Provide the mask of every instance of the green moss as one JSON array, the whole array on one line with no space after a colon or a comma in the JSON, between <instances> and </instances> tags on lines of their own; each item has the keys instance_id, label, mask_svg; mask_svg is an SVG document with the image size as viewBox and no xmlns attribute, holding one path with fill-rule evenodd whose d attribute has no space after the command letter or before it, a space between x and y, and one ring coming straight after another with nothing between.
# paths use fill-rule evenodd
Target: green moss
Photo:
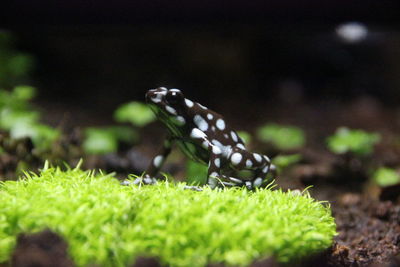
<instances>
[{"instance_id":1,"label":"green moss","mask_svg":"<svg viewBox=\"0 0 400 267\"><path fill-rule=\"evenodd\" d=\"M244 189L211 190L207 187L201 192L184 189L184 184L160 183L155 186L121 186L115 178L109 175L76 169L63 172L59 168L45 168L40 175L31 174L19 181L10 181L0 184L0 263L7 260L15 243L15 238L18 233L39 231L48 227L61 234L69 243L70 254L79 267L96 262L102 266L125 266L133 261L139 255L154 255L172 266L203 266L208 262L221 262L231 265L247 265L255 259L273 255L282 263L305 256L329 246L335 233L335 225L329 208L314 200L306 194L283 193L279 190L262 189L255 192L250 192Z\"/></svg>"}]
</instances>

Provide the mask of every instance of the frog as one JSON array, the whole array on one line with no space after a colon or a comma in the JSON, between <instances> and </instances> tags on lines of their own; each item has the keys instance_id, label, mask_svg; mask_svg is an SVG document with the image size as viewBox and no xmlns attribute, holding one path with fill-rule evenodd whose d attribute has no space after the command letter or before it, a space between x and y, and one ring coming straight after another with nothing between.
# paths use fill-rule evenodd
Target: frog
<instances>
[{"instance_id":1,"label":"frog","mask_svg":"<svg viewBox=\"0 0 400 267\"><path fill-rule=\"evenodd\" d=\"M250 190L262 186L265 181L268 174L272 172L275 176L275 167L267 156L262 154L249 152L246 148L245 144L242 139L235 130L231 128L222 115L204 106L185 97L181 90L175 88L169 89L162 87L148 90L145 96L146 101L158 120L167 127L167 136L161 149L151 161L148 167L141 178L136 180L136 183L141 182L148 184L156 183L156 177L171 151L172 146L176 144L185 155L190 159L208 166L207 179L207 184L213 189L219 186L245 186ZM228 174L242 170L250 170L253 174L251 178L247 179L232 177Z\"/></svg>"}]
</instances>

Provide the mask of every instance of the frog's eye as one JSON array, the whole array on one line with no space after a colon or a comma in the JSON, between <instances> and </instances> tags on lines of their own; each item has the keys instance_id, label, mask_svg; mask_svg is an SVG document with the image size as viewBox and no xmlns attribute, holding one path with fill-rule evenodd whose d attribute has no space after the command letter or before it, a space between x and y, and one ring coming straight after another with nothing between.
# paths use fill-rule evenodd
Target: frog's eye
<instances>
[{"instance_id":1,"label":"frog's eye","mask_svg":"<svg viewBox=\"0 0 400 267\"><path fill-rule=\"evenodd\" d=\"M169 104L176 104L180 102L184 99L183 95L181 91L177 89L172 89L170 90L169 90L166 96L166 99Z\"/></svg>"}]
</instances>

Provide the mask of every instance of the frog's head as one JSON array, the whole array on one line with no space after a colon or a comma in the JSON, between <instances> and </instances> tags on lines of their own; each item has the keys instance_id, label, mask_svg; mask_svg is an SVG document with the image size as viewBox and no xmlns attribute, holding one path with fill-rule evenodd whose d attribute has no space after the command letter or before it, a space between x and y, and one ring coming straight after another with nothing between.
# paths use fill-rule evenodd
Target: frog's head
<instances>
[{"instance_id":1,"label":"frog's head","mask_svg":"<svg viewBox=\"0 0 400 267\"><path fill-rule=\"evenodd\" d=\"M185 98L182 92L178 89L169 89L169 90L164 87L160 87L158 88L149 90L146 94L146 100L158 118L166 124L170 124L172 123L177 126L185 125L185 120L187 113L187 107L185 104Z\"/></svg>"}]
</instances>

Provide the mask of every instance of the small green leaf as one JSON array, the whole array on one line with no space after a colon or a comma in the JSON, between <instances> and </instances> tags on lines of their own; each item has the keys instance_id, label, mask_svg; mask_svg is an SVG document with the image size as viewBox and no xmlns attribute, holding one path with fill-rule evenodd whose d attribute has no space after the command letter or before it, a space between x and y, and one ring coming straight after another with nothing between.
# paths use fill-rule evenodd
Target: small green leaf
<instances>
[{"instance_id":1,"label":"small green leaf","mask_svg":"<svg viewBox=\"0 0 400 267\"><path fill-rule=\"evenodd\" d=\"M117 151L118 145L116 137L109 131L96 128L89 128L85 130L85 139L83 143L83 147L86 153L91 154L103 154L115 152Z\"/></svg>"},{"instance_id":2,"label":"small green leaf","mask_svg":"<svg viewBox=\"0 0 400 267\"><path fill-rule=\"evenodd\" d=\"M117 122L127 122L131 123L136 126L141 127L142 127L155 120L155 118L154 114L150 108L145 104L140 102L136 102L134 101L121 105L114 113L114 117Z\"/></svg>"},{"instance_id":3,"label":"small green leaf","mask_svg":"<svg viewBox=\"0 0 400 267\"><path fill-rule=\"evenodd\" d=\"M41 124L36 124L34 127L35 134L32 136L33 142L35 146L36 147L42 150L50 149L51 145L61 136L61 134L60 130L51 127L47 125Z\"/></svg>"},{"instance_id":4,"label":"small green leaf","mask_svg":"<svg viewBox=\"0 0 400 267\"><path fill-rule=\"evenodd\" d=\"M89 154L103 154L115 152L118 150L118 142L122 141L128 144L132 144L136 142L139 138L138 132L130 127L122 126L109 126L111 127L98 128L92 127L85 129L85 139L83 145L85 151Z\"/></svg>"},{"instance_id":5,"label":"small green leaf","mask_svg":"<svg viewBox=\"0 0 400 267\"><path fill-rule=\"evenodd\" d=\"M33 65L33 59L31 56L23 54L16 54L10 58L8 64L8 68L12 76L19 77L24 75L27 73L32 69Z\"/></svg>"},{"instance_id":6,"label":"small green leaf","mask_svg":"<svg viewBox=\"0 0 400 267\"><path fill-rule=\"evenodd\" d=\"M356 154L354 155L363 156L370 155L373 151L374 145L380 141L380 135L376 133L370 133L360 130L352 130L346 127L341 127L337 129L335 134L327 138L327 142L329 150L336 154L344 154L350 152Z\"/></svg>"},{"instance_id":7,"label":"small green leaf","mask_svg":"<svg viewBox=\"0 0 400 267\"><path fill-rule=\"evenodd\" d=\"M374 180L376 184L383 187L398 184L400 183L400 176L396 170L389 168L381 167L374 172L373 176L373 180Z\"/></svg>"},{"instance_id":8,"label":"small green leaf","mask_svg":"<svg viewBox=\"0 0 400 267\"><path fill-rule=\"evenodd\" d=\"M257 136L260 140L264 142L273 144L277 148L282 150L286 150L300 148L304 146L305 142L305 137L304 133L300 128L292 126L286 126L275 124L268 124L257 129Z\"/></svg>"},{"instance_id":9,"label":"small green leaf","mask_svg":"<svg viewBox=\"0 0 400 267\"><path fill-rule=\"evenodd\" d=\"M36 94L36 89L33 87L24 85L22 86L18 86L14 88L13 92L13 96L20 100L25 101L32 99Z\"/></svg>"},{"instance_id":10,"label":"small green leaf","mask_svg":"<svg viewBox=\"0 0 400 267\"><path fill-rule=\"evenodd\" d=\"M102 128L105 130L110 131L111 134L114 135L117 140L120 141L130 144L133 144L139 140L139 134L136 130L131 127L125 126L109 126L111 127Z\"/></svg>"},{"instance_id":11,"label":"small green leaf","mask_svg":"<svg viewBox=\"0 0 400 267\"><path fill-rule=\"evenodd\" d=\"M299 162L302 158L303 157L299 154L293 154L289 155L279 155L274 158L273 158L272 162L276 167L280 169L284 169Z\"/></svg>"}]
</instances>

